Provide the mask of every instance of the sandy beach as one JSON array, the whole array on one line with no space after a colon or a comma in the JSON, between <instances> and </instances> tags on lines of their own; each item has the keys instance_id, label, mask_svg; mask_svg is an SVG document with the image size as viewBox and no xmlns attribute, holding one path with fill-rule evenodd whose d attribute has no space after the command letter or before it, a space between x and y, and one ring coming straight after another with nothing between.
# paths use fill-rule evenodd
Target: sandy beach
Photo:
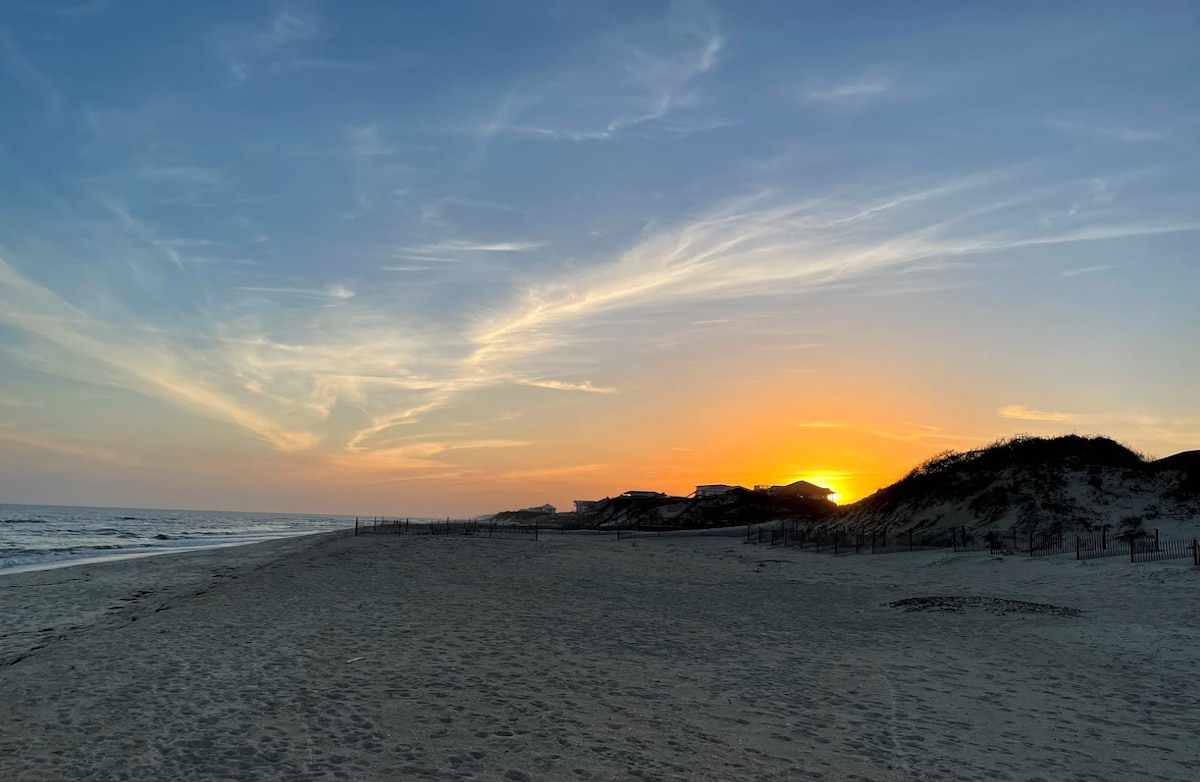
<instances>
[{"instance_id":1,"label":"sandy beach","mask_svg":"<svg viewBox=\"0 0 1200 782\"><path fill-rule=\"evenodd\" d=\"M553 534L540 541L329 534L231 549L0 576L0 780L804 780L1034 780L1195 779L1200 776L1200 704L1194 679L1200 663L1200 573L1182 564L1144 565L935 552L833 557L714 538L611 539ZM947 600L888 604L933 595Z\"/></svg>"}]
</instances>

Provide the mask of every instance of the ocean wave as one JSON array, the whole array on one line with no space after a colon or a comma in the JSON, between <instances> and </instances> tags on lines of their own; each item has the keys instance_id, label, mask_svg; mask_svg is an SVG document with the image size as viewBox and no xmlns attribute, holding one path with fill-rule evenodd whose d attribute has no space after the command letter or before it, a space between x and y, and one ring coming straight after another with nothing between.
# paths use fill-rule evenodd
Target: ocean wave
<instances>
[{"instance_id":1,"label":"ocean wave","mask_svg":"<svg viewBox=\"0 0 1200 782\"><path fill-rule=\"evenodd\" d=\"M137 510L72 508L49 506L0 506L10 517L0 516L0 571L13 567L47 565L80 560L154 554L254 542L304 533L349 527L353 518L326 517L279 514L249 514L198 511L192 512L150 510L140 514Z\"/></svg>"}]
</instances>

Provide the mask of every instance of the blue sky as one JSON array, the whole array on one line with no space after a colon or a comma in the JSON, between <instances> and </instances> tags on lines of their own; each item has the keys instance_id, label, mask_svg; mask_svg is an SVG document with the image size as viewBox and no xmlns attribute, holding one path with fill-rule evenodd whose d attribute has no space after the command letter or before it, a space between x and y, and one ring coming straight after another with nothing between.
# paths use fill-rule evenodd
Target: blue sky
<instances>
[{"instance_id":1,"label":"blue sky","mask_svg":"<svg viewBox=\"0 0 1200 782\"><path fill-rule=\"evenodd\" d=\"M684 492L692 483L822 477L852 497L886 484L917 458L1016 432L1104 432L1157 456L1200 445L1200 406L1196 405L1200 218L1200 10L1190 3L404 2L4 2L0 15L0 493L14 501L403 513L467 513L618 492L639 484Z\"/></svg>"}]
</instances>

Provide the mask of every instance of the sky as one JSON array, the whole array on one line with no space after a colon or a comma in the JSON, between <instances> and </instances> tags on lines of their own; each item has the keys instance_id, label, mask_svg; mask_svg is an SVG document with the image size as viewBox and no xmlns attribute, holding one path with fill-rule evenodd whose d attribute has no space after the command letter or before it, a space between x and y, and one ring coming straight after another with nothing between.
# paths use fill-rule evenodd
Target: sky
<instances>
[{"instance_id":1,"label":"sky","mask_svg":"<svg viewBox=\"0 0 1200 782\"><path fill-rule=\"evenodd\" d=\"M1106 434L1152 457L1200 447L1200 106L1200 7L1191 2L914 2L451 0L443 2L0 0L0 502L407 515L467 515L651 489L686 494L698 483L777 484L803 478L833 488L844 503L887 485L929 456L1013 435Z\"/></svg>"}]
</instances>

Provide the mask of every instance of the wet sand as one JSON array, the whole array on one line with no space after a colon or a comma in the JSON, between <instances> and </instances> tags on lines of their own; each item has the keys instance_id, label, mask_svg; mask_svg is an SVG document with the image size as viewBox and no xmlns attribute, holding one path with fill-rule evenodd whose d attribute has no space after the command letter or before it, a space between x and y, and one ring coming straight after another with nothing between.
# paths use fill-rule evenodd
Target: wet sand
<instances>
[{"instance_id":1,"label":"wet sand","mask_svg":"<svg viewBox=\"0 0 1200 782\"><path fill-rule=\"evenodd\" d=\"M0 780L606 780L1197 779L1200 775L1200 714L1194 680L1200 664L1200 572L1184 566L1008 558L936 552L838 557L741 544L737 539L610 539L549 535L540 541L366 536L335 533L237 548L0 577Z\"/></svg>"}]
</instances>

